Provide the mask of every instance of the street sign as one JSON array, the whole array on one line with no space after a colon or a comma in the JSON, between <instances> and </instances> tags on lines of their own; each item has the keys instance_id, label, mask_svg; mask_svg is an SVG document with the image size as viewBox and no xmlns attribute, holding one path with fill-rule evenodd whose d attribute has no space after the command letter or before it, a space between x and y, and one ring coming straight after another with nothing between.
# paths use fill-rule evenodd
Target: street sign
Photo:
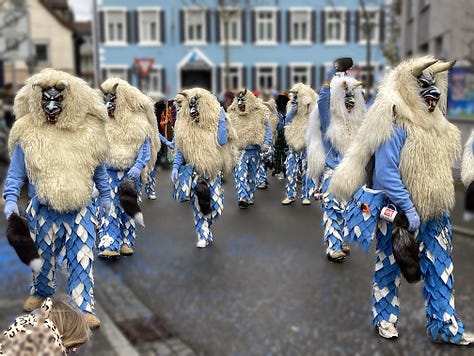
<instances>
[{"instance_id":1,"label":"street sign","mask_svg":"<svg viewBox=\"0 0 474 356\"><path fill-rule=\"evenodd\" d=\"M138 69L138 70L142 77L147 77L152 67L154 62L154 58L135 58L135 63Z\"/></svg>"}]
</instances>

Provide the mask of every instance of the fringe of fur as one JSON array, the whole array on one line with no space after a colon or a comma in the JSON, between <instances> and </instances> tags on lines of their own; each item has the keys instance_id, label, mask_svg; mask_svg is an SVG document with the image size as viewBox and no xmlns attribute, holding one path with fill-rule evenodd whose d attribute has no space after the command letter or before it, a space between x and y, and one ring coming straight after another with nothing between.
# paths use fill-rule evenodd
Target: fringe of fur
<instances>
[{"instance_id":1,"label":"fringe of fur","mask_svg":"<svg viewBox=\"0 0 474 356\"><path fill-rule=\"evenodd\" d=\"M306 144L308 165L307 170L307 175L312 178L317 187L319 185L320 175L324 169L326 157L326 152L323 144L318 105L316 104L309 115L308 126L305 137Z\"/></svg>"},{"instance_id":2,"label":"fringe of fur","mask_svg":"<svg viewBox=\"0 0 474 356\"><path fill-rule=\"evenodd\" d=\"M149 171L155 166L157 154L161 146L159 139L157 121L154 112L153 101L139 90L120 78L108 78L101 86L103 90L110 91L117 82L119 84L116 90L117 96L116 109L113 117L107 120L106 130L107 136L110 146L110 151L107 160L107 164L111 167L122 169L128 169L134 164L140 148L144 141L149 138L151 142L151 158L146 167L142 172L143 181L147 183Z\"/></svg>"},{"instance_id":3,"label":"fringe of fur","mask_svg":"<svg viewBox=\"0 0 474 356\"><path fill-rule=\"evenodd\" d=\"M273 138L273 142L275 142L276 138L276 131L279 119L278 116L277 108L275 100L272 98L267 101L263 101L263 103L269 110L270 111L268 120L272 134Z\"/></svg>"},{"instance_id":4,"label":"fringe of fur","mask_svg":"<svg viewBox=\"0 0 474 356\"><path fill-rule=\"evenodd\" d=\"M450 209L454 201L452 167L460 149L460 134L458 129L447 121L442 113L443 107L437 107L433 113L429 113L423 100L419 95L419 90L416 78L410 73L413 66L431 57L422 57L405 61L385 76L380 85L378 94L374 103L369 110L343 160L334 172L328 190L340 198L348 200L361 185L365 184L367 180L365 168L370 158L378 147L389 139L393 131L394 121L407 131L407 138L400 157L400 168L403 181L420 215L423 220L438 216L443 210ZM442 79L446 74L442 73L435 78L442 78L436 83L442 92L446 94L446 82Z\"/></svg>"},{"instance_id":5,"label":"fringe of fur","mask_svg":"<svg viewBox=\"0 0 474 356\"><path fill-rule=\"evenodd\" d=\"M236 145L237 137L231 121L227 119L228 137L228 141L225 145L220 146L217 141L217 131L219 122L221 107L216 97L207 90L200 88L194 88L183 91L184 95L180 95L180 100L182 100L182 106L177 115L174 134L176 145L182 152L187 163L191 164L202 177L213 179L219 175L221 171L228 173L237 160L237 152ZM189 113L189 99L194 96L198 97L199 122L194 122Z\"/></svg>"},{"instance_id":6,"label":"fringe of fur","mask_svg":"<svg viewBox=\"0 0 474 356\"><path fill-rule=\"evenodd\" d=\"M237 102L236 98L228 108L227 112L233 122L238 138L238 149L241 150L245 149L249 145L263 145L265 134L265 123L268 119L268 110L262 102L262 100L255 97L253 93L249 90L247 90L246 97L246 108L245 112L241 112L237 105Z\"/></svg>"},{"instance_id":7,"label":"fringe of fur","mask_svg":"<svg viewBox=\"0 0 474 356\"><path fill-rule=\"evenodd\" d=\"M19 102L14 103L20 106L16 109L24 113L25 108L18 108L27 102L32 111L16 120L10 133L9 142L10 153L18 143L25 153L25 164L30 182L36 187L36 191L40 200L59 212L74 211L82 208L89 203L92 191L92 178L96 168L105 161L109 148L104 132L104 127L107 113L101 98L85 82L66 73L52 70L45 70L27 80L25 92L33 95L26 100L22 96ZM33 90L27 89L35 79L43 79L52 86L63 78L70 84L70 89L65 89L63 109L56 124L52 125L48 123L40 104L41 98L41 90L37 88Z\"/></svg>"},{"instance_id":8,"label":"fringe of fur","mask_svg":"<svg viewBox=\"0 0 474 356\"><path fill-rule=\"evenodd\" d=\"M470 136L465 144L462 157L461 168L461 179L464 185L468 187L473 180L474 182L474 156L473 152L472 145L474 141L474 130L472 130Z\"/></svg>"},{"instance_id":9,"label":"fringe of fur","mask_svg":"<svg viewBox=\"0 0 474 356\"><path fill-rule=\"evenodd\" d=\"M292 87L290 91L297 92L298 110L291 123L285 126L285 138L289 147L295 152L299 152L305 149L306 145L305 138L308 126L308 120L311 112L316 104L318 96L309 86L302 83L297 83ZM287 111L291 110L291 100L287 104Z\"/></svg>"}]
</instances>

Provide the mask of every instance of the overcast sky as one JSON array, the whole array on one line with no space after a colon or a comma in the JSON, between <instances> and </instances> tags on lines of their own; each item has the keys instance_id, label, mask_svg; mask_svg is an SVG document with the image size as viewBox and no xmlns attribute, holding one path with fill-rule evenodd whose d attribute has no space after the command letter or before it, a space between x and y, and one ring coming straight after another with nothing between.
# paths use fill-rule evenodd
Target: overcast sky
<instances>
[{"instance_id":1,"label":"overcast sky","mask_svg":"<svg viewBox=\"0 0 474 356\"><path fill-rule=\"evenodd\" d=\"M91 20L92 17L91 12L92 14L91 8L92 10L92 0L68 0L69 5L73 11L75 16L75 21L80 21Z\"/></svg>"}]
</instances>

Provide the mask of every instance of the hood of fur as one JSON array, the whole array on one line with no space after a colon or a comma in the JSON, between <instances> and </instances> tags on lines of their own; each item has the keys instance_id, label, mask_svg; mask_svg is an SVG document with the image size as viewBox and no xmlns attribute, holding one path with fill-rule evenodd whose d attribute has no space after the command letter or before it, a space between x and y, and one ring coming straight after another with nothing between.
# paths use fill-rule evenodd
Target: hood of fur
<instances>
[{"instance_id":1,"label":"hood of fur","mask_svg":"<svg viewBox=\"0 0 474 356\"><path fill-rule=\"evenodd\" d=\"M285 136L287 143L292 150L298 152L304 150L306 145L305 136L307 131L309 115L316 104L318 96L315 91L311 89L308 85L301 83L297 83L289 90L292 92L296 92L298 96L297 99L298 109L291 123L285 126ZM288 101L287 106L287 113L291 108L291 101Z\"/></svg>"},{"instance_id":2,"label":"hood of fur","mask_svg":"<svg viewBox=\"0 0 474 356\"><path fill-rule=\"evenodd\" d=\"M231 121L228 117L226 117L228 141L225 145L220 146L217 141L217 132L221 110L221 105L215 96L207 90L200 88L192 88L181 92L175 99L181 102L181 109L178 111L174 134L176 145L182 152L185 159L186 163L192 165L199 174L207 178L214 178L222 171L228 173L236 162L237 156L237 152L236 145L237 137ZM198 97L199 122L195 122L191 117L189 111L189 100L193 97Z\"/></svg>"}]
</instances>

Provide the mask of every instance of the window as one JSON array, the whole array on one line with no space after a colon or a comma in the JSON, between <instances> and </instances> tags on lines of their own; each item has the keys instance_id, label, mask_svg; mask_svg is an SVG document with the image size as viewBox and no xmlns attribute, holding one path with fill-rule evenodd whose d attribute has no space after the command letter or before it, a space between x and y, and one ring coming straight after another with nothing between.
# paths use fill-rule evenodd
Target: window
<instances>
[{"instance_id":1,"label":"window","mask_svg":"<svg viewBox=\"0 0 474 356\"><path fill-rule=\"evenodd\" d=\"M48 61L48 45L46 44L35 44L35 53L36 61L40 62L47 61Z\"/></svg>"},{"instance_id":2,"label":"window","mask_svg":"<svg viewBox=\"0 0 474 356\"><path fill-rule=\"evenodd\" d=\"M225 42L225 30L226 16L227 18L227 26L228 44L241 44L242 40L242 30L241 10L238 9L228 8L220 10L220 27L222 31L220 35L221 37L221 43Z\"/></svg>"},{"instance_id":3,"label":"window","mask_svg":"<svg viewBox=\"0 0 474 356\"><path fill-rule=\"evenodd\" d=\"M290 64L290 73L288 86L291 87L295 84L298 83L303 83L309 85L311 85L311 64L303 63L299 64Z\"/></svg>"},{"instance_id":4,"label":"window","mask_svg":"<svg viewBox=\"0 0 474 356\"><path fill-rule=\"evenodd\" d=\"M139 34L140 44L159 44L161 35L160 32L161 27L160 24L160 9L138 9L139 19L138 18L139 26Z\"/></svg>"},{"instance_id":5,"label":"window","mask_svg":"<svg viewBox=\"0 0 474 356\"><path fill-rule=\"evenodd\" d=\"M256 23L255 24L256 36L255 36L257 44L276 44L277 40L277 24L276 9L256 9L255 18Z\"/></svg>"},{"instance_id":6,"label":"window","mask_svg":"<svg viewBox=\"0 0 474 356\"><path fill-rule=\"evenodd\" d=\"M256 87L252 89L266 90L264 89L271 90L275 90L277 83L277 65L256 65L255 78Z\"/></svg>"},{"instance_id":7,"label":"window","mask_svg":"<svg viewBox=\"0 0 474 356\"><path fill-rule=\"evenodd\" d=\"M365 17L362 10L359 10L359 17L360 21L359 30L359 42L366 43L367 39L368 30L370 27L370 38L371 44L375 44L379 42L379 37L380 29L379 31L380 15L380 9L365 9L368 17L368 28L367 26Z\"/></svg>"},{"instance_id":8,"label":"window","mask_svg":"<svg viewBox=\"0 0 474 356\"><path fill-rule=\"evenodd\" d=\"M162 85L162 79L161 68L157 68L153 67L150 71L147 78L140 77L140 86L142 90L150 95L158 96L162 94L163 90Z\"/></svg>"},{"instance_id":9,"label":"window","mask_svg":"<svg viewBox=\"0 0 474 356\"><path fill-rule=\"evenodd\" d=\"M206 35L206 21L205 10L201 9L186 9L185 12L184 23L185 21L185 42L189 44L200 44L205 43Z\"/></svg>"},{"instance_id":10,"label":"window","mask_svg":"<svg viewBox=\"0 0 474 356\"><path fill-rule=\"evenodd\" d=\"M110 44L126 44L126 14L125 10L107 10L105 13L105 34L106 42Z\"/></svg>"},{"instance_id":11,"label":"window","mask_svg":"<svg viewBox=\"0 0 474 356\"><path fill-rule=\"evenodd\" d=\"M307 44L311 43L312 24L311 19L311 9L290 9L290 23L289 42L292 44Z\"/></svg>"},{"instance_id":12,"label":"window","mask_svg":"<svg viewBox=\"0 0 474 356\"><path fill-rule=\"evenodd\" d=\"M242 65L232 64L230 65L229 66L229 86L227 89L226 84L225 72L225 68L224 64L221 68L221 88L224 88L224 90L231 90L238 89L243 87L243 76Z\"/></svg>"},{"instance_id":13,"label":"window","mask_svg":"<svg viewBox=\"0 0 474 356\"><path fill-rule=\"evenodd\" d=\"M337 44L345 42L345 35L346 31L345 27L346 19L346 14L345 10L341 9L335 9L331 8L330 10L326 10L325 29L326 36L325 41L327 43L337 43Z\"/></svg>"},{"instance_id":14,"label":"window","mask_svg":"<svg viewBox=\"0 0 474 356\"><path fill-rule=\"evenodd\" d=\"M125 67L110 67L106 68L106 78L115 77L121 78L122 79L128 81L127 74L127 68Z\"/></svg>"}]
</instances>

